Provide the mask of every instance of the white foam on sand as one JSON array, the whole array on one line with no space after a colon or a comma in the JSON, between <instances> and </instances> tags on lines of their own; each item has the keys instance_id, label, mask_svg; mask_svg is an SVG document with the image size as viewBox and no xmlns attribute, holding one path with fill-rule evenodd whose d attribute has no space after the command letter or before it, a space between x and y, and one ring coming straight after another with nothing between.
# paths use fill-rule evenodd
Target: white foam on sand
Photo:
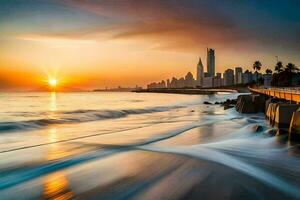
<instances>
[{"instance_id":1,"label":"white foam on sand","mask_svg":"<svg viewBox=\"0 0 300 200\"><path fill-rule=\"evenodd\" d=\"M235 157L210 148L205 147L205 145L195 145L187 147L159 147L155 145L146 145L138 147L139 149L144 150L163 153L170 153L182 155L191 157L203 160L214 162L231 168L239 171L252 177L266 184L295 198L300 198L300 188L291 184L272 174L264 170L239 159Z\"/></svg>"}]
</instances>

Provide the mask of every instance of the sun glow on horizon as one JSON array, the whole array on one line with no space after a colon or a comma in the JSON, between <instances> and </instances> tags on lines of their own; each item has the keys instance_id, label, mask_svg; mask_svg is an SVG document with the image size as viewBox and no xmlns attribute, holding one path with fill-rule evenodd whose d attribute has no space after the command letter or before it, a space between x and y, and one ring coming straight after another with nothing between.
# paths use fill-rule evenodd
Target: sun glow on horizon
<instances>
[{"instance_id":1,"label":"sun glow on horizon","mask_svg":"<svg viewBox=\"0 0 300 200\"><path fill-rule=\"evenodd\" d=\"M56 87L58 82L57 79L53 78L51 78L48 80L48 84L52 87Z\"/></svg>"}]
</instances>

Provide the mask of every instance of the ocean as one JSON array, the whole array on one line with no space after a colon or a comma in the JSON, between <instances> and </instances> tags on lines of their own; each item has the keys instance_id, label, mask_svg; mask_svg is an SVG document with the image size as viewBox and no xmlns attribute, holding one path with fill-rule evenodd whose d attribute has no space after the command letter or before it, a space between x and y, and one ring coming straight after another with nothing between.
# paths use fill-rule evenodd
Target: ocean
<instances>
[{"instance_id":1,"label":"ocean","mask_svg":"<svg viewBox=\"0 0 300 200\"><path fill-rule=\"evenodd\" d=\"M300 161L299 144L289 142L285 136L273 136L274 128L270 127L262 114L249 115L237 113L234 108L225 110L219 105L205 105L203 101L216 102L237 98L238 93L220 93L213 95L190 95L116 92L108 93L103 92L63 93L31 93L0 93L0 199L121 199L262 199L300 199Z\"/></svg>"}]
</instances>

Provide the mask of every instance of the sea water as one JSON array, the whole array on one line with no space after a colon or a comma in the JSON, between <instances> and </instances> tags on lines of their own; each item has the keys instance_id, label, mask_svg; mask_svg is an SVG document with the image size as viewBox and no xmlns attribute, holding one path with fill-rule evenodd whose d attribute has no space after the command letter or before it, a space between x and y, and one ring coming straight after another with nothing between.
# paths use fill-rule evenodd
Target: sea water
<instances>
[{"instance_id":1,"label":"sea water","mask_svg":"<svg viewBox=\"0 0 300 200\"><path fill-rule=\"evenodd\" d=\"M116 92L112 93L95 93L91 92L79 93L0 93L0 199L300 199L300 168L299 145L288 142L285 136L274 136L270 134L271 127L266 122L263 114L250 115L240 114L233 109L226 110L221 106L213 103L236 98L238 94L190 95ZM212 105L202 104L208 100ZM254 129L259 125L262 129Z\"/></svg>"}]
</instances>

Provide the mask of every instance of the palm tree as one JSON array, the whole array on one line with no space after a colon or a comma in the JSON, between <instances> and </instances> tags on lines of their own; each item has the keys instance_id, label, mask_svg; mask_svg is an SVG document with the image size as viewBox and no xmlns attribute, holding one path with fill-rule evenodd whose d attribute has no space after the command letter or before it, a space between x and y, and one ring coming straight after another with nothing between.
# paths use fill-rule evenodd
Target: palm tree
<instances>
[{"instance_id":1,"label":"palm tree","mask_svg":"<svg viewBox=\"0 0 300 200\"><path fill-rule=\"evenodd\" d=\"M268 74L272 74L272 70L270 69L266 69L265 73Z\"/></svg>"},{"instance_id":2,"label":"palm tree","mask_svg":"<svg viewBox=\"0 0 300 200\"><path fill-rule=\"evenodd\" d=\"M261 63L260 61L255 61L253 64L253 69L255 70L256 74L256 80L258 84L258 71L262 70L261 69L262 64Z\"/></svg>"},{"instance_id":3,"label":"palm tree","mask_svg":"<svg viewBox=\"0 0 300 200\"><path fill-rule=\"evenodd\" d=\"M292 84L293 76L293 74L299 71L299 68L295 66L296 65L292 63L288 63L285 68L285 72L286 71L288 76L290 76L289 81L289 86L293 85Z\"/></svg>"},{"instance_id":4,"label":"palm tree","mask_svg":"<svg viewBox=\"0 0 300 200\"><path fill-rule=\"evenodd\" d=\"M295 66L296 65L292 63L288 63L286 66L285 71L289 72L290 73L294 73L300 70L299 69L299 68Z\"/></svg>"},{"instance_id":5,"label":"palm tree","mask_svg":"<svg viewBox=\"0 0 300 200\"><path fill-rule=\"evenodd\" d=\"M278 62L277 62L275 66L275 70L278 74L283 71L283 67L284 69L282 62L280 61Z\"/></svg>"}]
</instances>

